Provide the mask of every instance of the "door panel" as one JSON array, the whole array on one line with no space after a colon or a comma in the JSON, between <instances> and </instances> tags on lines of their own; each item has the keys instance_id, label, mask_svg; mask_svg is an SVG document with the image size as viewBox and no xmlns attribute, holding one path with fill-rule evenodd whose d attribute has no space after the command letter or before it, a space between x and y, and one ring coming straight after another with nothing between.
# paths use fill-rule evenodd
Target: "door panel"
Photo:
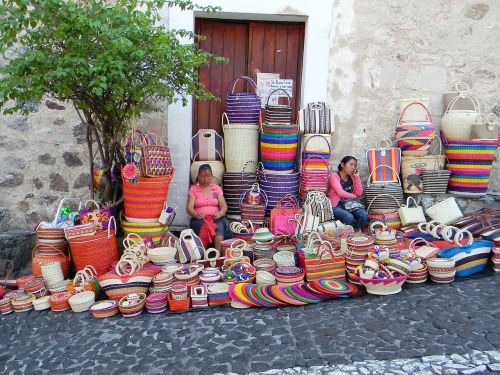
<instances>
[{"instance_id":1,"label":"door panel","mask_svg":"<svg viewBox=\"0 0 500 375\"><path fill-rule=\"evenodd\" d=\"M298 109L300 92L300 82L302 71L304 28L304 23L278 23L266 22L230 21L207 19L196 19L195 32L206 37L199 45L206 51L229 58L228 64L216 64L200 67L199 72L200 80L210 92L219 97L222 101L195 101L193 107L193 135L201 128L212 128L222 134L221 116L224 109L226 94L232 90L231 81L243 75L247 75L256 81L256 69L265 73L279 73L282 79L294 79L294 85L292 103L295 118ZM240 92L249 89L243 81L239 81L234 91Z\"/></svg>"}]
</instances>

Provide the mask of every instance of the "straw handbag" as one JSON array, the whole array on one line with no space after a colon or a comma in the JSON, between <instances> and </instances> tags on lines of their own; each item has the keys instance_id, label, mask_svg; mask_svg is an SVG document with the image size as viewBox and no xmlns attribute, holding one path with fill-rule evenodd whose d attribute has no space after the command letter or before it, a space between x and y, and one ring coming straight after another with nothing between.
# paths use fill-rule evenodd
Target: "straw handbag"
<instances>
[{"instance_id":1,"label":"straw handbag","mask_svg":"<svg viewBox=\"0 0 500 375\"><path fill-rule=\"evenodd\" d=\"M179 259L181 263L189 263L198 260L204 259L205 255L205 249L202 242L192 229L184 229L180 234L178 244L178 249Z\"/></svg>"},{"instance_id":2,"label":"straw handbag","mask_svg":"<svg viewBox=\"0 0 500 375\"><path fill-rule=\"evenodd\" d=\"M392 140L384 140L376 142L376 148L367 150L367 155L370 177L369 181L374 183L393 182L399 181L399 175L401 160L401 149L392 146Z\"/></svg>"},{"instance_id":3,"label":"straw handbag","mask_svg":"<svg viewBox=\"0 0 500 375\"><path fill-rule=\"evenodd\" d=\"M70 249L76 269L79 270L83 269L87 266L90 265L94 267L98 275L106 273L113 262L119 259L118 248L114 230L109 225L107 230L100 231L91 236L82 237L69 239ZM115 223L114 216L110 219Z\"/></svg>"},{"instance_id":4,"label":"straw handbag","mask_svg":"<svg viewBox=\"0 0 500 375\"><path fill-rule=\"evenodd\" d=\"M372 206L372 209L388 209L397 210L403 202L403 192L399 178L399 176L392 167L387 168L393 173L396 173L396 182L374 183L370 182L374 173L380 169L387 169L383 166L378 166L371 172L367 181L367 185L365 189L365 195L367 202L367 204ZM378 200L378 202L373 202L377 196L384 195L387 199L386 195L389 195L395 199Z\"/></svg>"},{"instance_id":5,"label":"straw handbag","mask_svg":"<svg viewBox=\"0 0 500 375\"><path fill-rule=\"evenodd\" d=\"M426 209L425 213L433 220L437 221L443 224L452 224L456 222L463 217L462 213L456 202L455 198L450 197Z\"/></svg>"},{"instance_id":6,"label":"straw handbag","mask_svg":"<svg viewBox=\"0 0 500 375\"><path fill-rule=\"evenodd\" d=\"M107 229L111 219L110 219L113 215L113 211L111 207L104 207L100 204L94 200L85 201L83 209L79 210L81 224L86 224L91 222L95 223L97 229ZM94 208L87 209L88 202L94 205Z\"/></svg>"},{"instance_id":7,"label":"straw handbag","mask_svg":"<svg viewBox=\"0 0 500 375\"><path fill-rule=\"evenodd\" d=\"M284 234L293 235L295 231L296 223L294 219L296 214L301 214L303 210L299 208L296 200L293 196L287 195L281 199L275 207L276 208L271 209L270 220L270 228L273 234Z\"/></svg>"},{"instance_id":8,"label":"straw handbag","mask_svg":"<svg viewBox=\"0 0 500 375\"><path fill-rule=\"evenodd\" d=\"M172 179L172 175L165 176L159 176L155 178L139 177L132 181L126 179L122 179L123 185L124 209L126 217L140 219L159 219L164 206L164 203L167 199L169 187Z\"/></svg>"},{"instance_id":9,"label":"straw handbag","mask_svg":"<svg viewBox=\"0 0 500 375\"><path fill-rule=\"evenodd\" d=\"M395 137L399 147L403 151L426 151L429 147L429 142L435 135L435 127L431 115L426 106L419 102L413 102L406 106L401 113L395 133ZM422 107L426 116L418 120L405 120L405 115L409 108L413 108L414 107Z\"/></svg>"},{"instance_id":10,"label":"straw handbag","mask_svg":"<svg viewBox=\"0 0 500 375\"><path fill-rule=\"evenodd\" d=\"M472 125L471 134L471 140L495 140L499 141L500 127L500 123L495 113L490 113L484 119L482 115L477 120L476 118L476 123Z\"/></svg>"},{"instance_id":11,"label":"straw handbag","mask_svg":"<svg viewBox=\"0 0 500 375\"><path fill-rule=\"evenodd\" d=\"M477 118L480 113L480 107L476 97L472 94L464 93L452 100L448 106L441 120L441 131L448 140L471 140L471 135L472 125L475 123ZM460 110L456 108L457 103L459 99L465 99L470 101L475 108L472 110Z\"/></svg>"},{"instance_id":12,"label":"straw handbag","mask_svg":"<svg viewBox=\"0 0 500 375\"><path fill-rule=\"evenodd\" d=\"M300 133L307 134L331 134L335 129L335 125L332 117L330 108L323 102L315 102L307 104L307 106L299 111L299 125Z\"/></svg>"},{"instance_id":13,"label":"straw handbag","mask_svg":"<svg viewBox=\"0 0 500 375\"><path fill-rule=\"evenodd\" d=\"M264 119L266 123L283 124L292 124L293 109L292 111L291 101L290 97L287 91L282 89L276 89L270 93L267 99L264 114ZM269 104L270 99L276 92L284 92L287 98L287 104L285 105L276 104L274 105Z\"/></svg>"},{"instance_id":14,"label":"straw handbag","mask_svg":"<svg viewBox=\"0 0 500 375\"><path fill-rule=\"evenodd\" d=\"M230 94L228 94L226 98L225 109L230 122L236 124L259 124L261 107L261 100L257 93L257 85L252 79L246 76L241 76L233 81L233 86ZM239 80L245 80L252 89L253 92L249 93L245 92L235 92L236 85Z\"/></svg>"},{"instance_id":15,"label":"straw handbag","mask_svg":"<svg viewBox=\"0 0 500 375\"><path fill-rule=\"evenodd\" d=\"M306 158L312 156L318 156L324 158L328 160L330 156L331 150L331 135L315 134L304 134L302 137L302 153L301 151L302 158Z\"/></svg>"},{"instance_id":16,"label":"straw handbag","mask_svg":"<svg viewBox=\"0 0 500 375\"><path fill-rule=\"evenodd\" d=\"M402 205L398 211L403 227L411 224L417 224L426 221L422 206L418 206L418 205L413 197L407 197L406 205ZM409 207L412 201L415 207Z\"/></svg>"},{"instance_id":17,"label":"straw handbag","mask_svg":"<svg viewBox=\"0 0 500 375\"><path fill-rule=\"evenodd\" d=\"M142 142L141 147L142 155L141 160L139 165L142 177L147 177L173 176L174 172L174 167L173 169L169 148L164 143L161 137L156 136L154 133L142 134Z\"/></svg>"},{"instance_id":18,"label":"straw handbag","mask_svg":"<svg viewBox=\"0 0 500 375\"><path fill-rule=\"evenodd\" d=\"M241 222L244 224L248 224L248 221L258 225L263 225L265 220L265 216L268 203L267 195L260 188L259 184L255 183L252 188L247 191L243 192L240 198L240 202Z\"/></svg>"}]
</instances>

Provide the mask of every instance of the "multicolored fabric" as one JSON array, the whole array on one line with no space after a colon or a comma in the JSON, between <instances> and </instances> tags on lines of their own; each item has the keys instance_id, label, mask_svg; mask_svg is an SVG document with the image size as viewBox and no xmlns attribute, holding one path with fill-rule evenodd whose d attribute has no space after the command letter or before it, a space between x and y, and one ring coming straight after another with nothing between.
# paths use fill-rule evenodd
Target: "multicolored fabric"
<instances>
[{"instance_id":1,"label":"multicolored fabric","mask_svg":"<svg viewBox=\"0 0 500 375\"><path fill-rule=\"evenodd\" d=\"M367 155L370 175L375 170L370 181L374 183L383 182L398 182L398 175L400 170L401 158L401 150L398 148L391 147L393 148L371 149L367 150ZM384 166L381 168L376 168L379 166Z\"/></svg>"},{"instance_id":2,"label":"multicolored fabric","mask_svg":"<svg viewBox=\"0 0 500 375\"><path fill-rule=\"evenodd\" d=\"M448 141L445 145L445 154L448 160L446 167L451 173L448 185L448 192L457 194L476 195L483 195L487 193L489 182L498 143L494 140L478 140L476 141Z\"/></svg>"},{"instance_id":3,"label":"multicolored fabric","mask_svg":"<svg viewBox=\"0 0 500 375\"><path fill-rule=\"evenodd\" d=\"M168 146L160 145L145 145L141 147L142 153L142 157L140 165L141 175L151 177L164 176L169 176L173 175L174 171L171 160L170 152Z\"/></svg>"}]
</instances>

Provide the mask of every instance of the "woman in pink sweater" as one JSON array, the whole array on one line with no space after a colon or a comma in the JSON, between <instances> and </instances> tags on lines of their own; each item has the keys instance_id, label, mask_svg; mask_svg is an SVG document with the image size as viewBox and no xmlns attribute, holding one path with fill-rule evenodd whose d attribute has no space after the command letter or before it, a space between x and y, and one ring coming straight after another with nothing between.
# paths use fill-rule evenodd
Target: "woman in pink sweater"
<instances>
[{"instance_id":1,"label":"woman in pink sweater","mask_svg":"<svg viewBox=\"0 0 500 375\"><path fill-rule=\"evenodd\" d=\"M335 218L347 225L351 225L355 230L364 230L368 220L368 215L363 205L359 200L363 193L363 190L357 167L357 160L352 156L345 156L339 165L337 172L332 172L329 178L329 185L328 196L332 205Z\"/></svg>"}]
</instances>

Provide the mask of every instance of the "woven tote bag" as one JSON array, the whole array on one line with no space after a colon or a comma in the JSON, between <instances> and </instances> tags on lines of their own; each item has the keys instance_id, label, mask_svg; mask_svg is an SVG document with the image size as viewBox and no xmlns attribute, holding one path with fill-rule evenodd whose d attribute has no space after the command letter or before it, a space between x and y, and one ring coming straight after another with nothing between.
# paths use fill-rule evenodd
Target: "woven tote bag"
<instances>
[{"instance_id":1,"label":"woven tote bag","mask_svg":"<svg viewBox=\"0 0 500 375\"><path fill-rule=\"evenodd\" d=\"M462 213L456 202L455 198L450 197L426 209L425 212L431 219L436 221L442 224L447 225L455 223L463 217Z\"/></svg>"},{"instance_id":2,"label":"woven tote bag","mask_svg":"<svg viewBox=\"0 0 500 375\"><path fill-rule=\"evenodd\" d=\"M384 140L382 141L378 141L375 149L369 149L367 152L367 156L370 175L370 181L374 183L393 182L397 182L399 179L400 166L401 162L401 150L398 148L392 147L392 141L388 140Z\"/></svg>"},{"instance_id":3,"label":"woven tote bag","mask_svg":"<svg viewBox=\"0 0 500 375\"><path fill-rule=\"evenodd\" d=\"M239 202L242 193L250 188L257 181L257 177L255 173L246 173L248 166L243 166L243 173L224 173L223 177L224 195L228 208L226 215L228 219L239 220L240 218ZM255 169L255 163L248 163L248 165L253 164L252 169Z\"/></svg>"},{"instance_id":4,"label":"woven tote bag","mask_svg":"<svg viewBox=\"0 0 500 375\"><path fill-rule=\"evenodd\" d=\"M224 155L224 151L223 138L213 129L200 129L192 138L191 157L192 161L223 161Z\"/></svg>"},{"instance_id":5,"label":"woven tote bag","mask_svg":"<svg viewBox=\"0 0 500 375\"><path fill-rule=\"evenodd\" d=\"M408 122L419 122L426 121L427 117L427 109L429 105L429 98L421 96L423 97L401 98L399 100L399 105L400 117L403 121ZM409 108L408 106L415 103L421 104L423 106L415 105L411 105Z\"/></svg>"},{"instance_id":6,"label":"woven tote bag","mask_svg":"<svg viewBox=\"0 0 500 375\"><path fill-rule=\"evenodd\" d=\"M452 171L445 170L441 170L422 170L422 176L423 192L427 194L442 194L446 193L450 176Z\"/></svg>"},{"instance_id":7,"label":"woven tote bag","mask_svg":"<svg viewBox=\"0 0 500 375\"><path fill-rule=\"evenodd\" d=\"M224 136L225 163L227 172L236 173L242 173L245 166L246 168L246 173L255 173L259 155L259 126L252 124L234 124L230 123L227 114L222 114L222 120ZM223 124L225 119L228 124Z\"/></svg>"},{"instance_id":8,"label":"woven tote bag","mask_svg":"<svg viewBox=\"0 0 500 375\"><path fill-rule=\"evenodd\" d=\"M263 124L260 139L260 158L264 168L274 173L284 173L282 174L292 173L295 168L295 161L297 153L298 141L298 129L296 125L270 124Z\"/></svg>"},{"instance_id":9,"label":"woven tote bag","mask_svg":"<svg viewBox=\"0 0 500 375\"><path fill-rule=\"evenodd\" d=\"M497 140L497 147L500 147L500 123L497 117L494 113L491 113L483 119L483 116L480 116L476 123L472 125L471 134L471 138L474 142L474 140Z\"/></svg>"},{"instance_id":10,"label":"woven tote bag","mask_svg":"<svg viewBox=\"0 0 500 375\"><path fill-rule=\"evenodd\" d=\"M472 127L480 113L480 107L476 97L471 94L465 93L453 99L448 106L441 120L441 131L448 140L471 140L471 135ZM460 110L456 108L457 103L459 99L464 99L469 100L474 107L474 110Z\"/></svg>"},{"instance_id":11,"label":"woven tote bag","mask_svg":"<svg viewBox=\"0 0 500 375\"><path fill-rule=\"evenodd\" d=\"M297 201L299 196L300 177L300 173L296 172L289 174L274 174L268 171L261 169L258 174L258 181L261 189L266 195L268 199L268 205L266 215L270 214L271 209L275 207L282 198L288 195L294 197Z\"/></svg>"},{"instance_id":12,"label":"woven tote bag","mask_svg":"<svg viewBox=\"0 0 500 375\"><path fill-rule=\"evenodd\" d=\"M240 198L240 205L241 221L244 225L248 225L250 222L260 226L264 224L266 212L268 204L268 200L265 192L261 190L259 185L256 183L247 191L243 192Z\"/></svg>"},{"instance_id":13,"label":"woven tote bag","mask_svg":"<svg viewBox=\"0 0 500 375\"><path fill-rule=\"evenodd\" d=\"M445 162L445 156L441 154L442 152L442 145L438 136L434 136L438 139L439 145L439 149L434 149L438 154L433 155L426 154L426 151L421 151L420 155L410 156L403 155L401 161L401 168L403 180L402 179L403 191L406 193L423 193L423 188L422 174L424 170L431 171L443 169Z\"/></svg>"},{"instance_id":14,"label":"woven tote bag","mask_svg":"<svg viewBox=\"0 0 500 375\"><path fill-rule=\"evenodd\" d=\"M226 96L225 111L231 124L250 124L259 125L261 106L261 100L256 91L257 88L255 82L250 78L245 75L234 80L231 93ZM243 80L248 83L252 91L251 93L243 92L235 93L236 84L239 80Z\"/></svg>"},{"instance_id":15,"label":"woven tote bag","mask_svg":"<svg viewBox=\"0 0 500 375\"><path fill-rule=\"evenodd\" d=\"M331 150L331 135L315 134L303 134L301 145L302 143L301 157L304 159L309 157L316 156L323 158L327 160L330 158Z\"/></svg>"},{"instance_id":16,"label":"woven tote bag","mask_svg":"<svg viewBox=\"0 0 500 375\"><path fill-rule=\"evenodd\" d=\"M161 137L153 137L152 133L147 134L143 134L143 137L141 146L142 156L139 165L142 177L150 177L173 176L174 170L171 159L169 148L164 143Z\"/></svg>"},{"instance_id":17,"label":"woven tote bag","mask_svg":"<svg viewBox=\"0 0 500 375\"><path fill-rule=\"evenodd\" d=\"M69 244L71 253L76 270L81 270L90 265L95 268L97 275L102 275L108 271L112 263L119 259L119 255L114 226L112 230L109 226L107 230L102 230L91 236L81 237L69 239ZM115 218L112 217L111 221L115 222Z\"/></svg>"},{"instance_id":18,"label":"woven tote bag","mask_svg":"<svg viewBox=\"0 0 500 375\"><path fill-rule=\"evenodd\" d=\"M482 271L485 269L491 253L493 245L492 241L482 240L472 241L472 236L469 231L471 241L467 244L463 245L457 240L458 236L455 237L455 246L445 248L439 251L438 257L442 258L453 259L455 262L456 272L455 277L465 277Z\"/></svg>"},{"instance_id":19,"label":"woven tote bag","mask_svg":"<svg viewBox=\"0 0 500 375\"><path fill-rule=\"evenodd\" d=\"M145 219L159 219L164 206L164 202L167 200L168 192L172 176L160 176L155 178L139 177L135 180L122 179L123 185L124 208L126 216L130 218Z\"/></svg>"},{"instance_id":20,"label":"woven tote bag","mask_svg":"<svg viewBox=\"0 0 500 375\"><path fill-rule=\"evenodd\" d=\"M205 255L205 249L201 240L195 233L192 229L184 229L180 234L179 238L178 247L179 259L181 263L189 263L198 260L204 259Z\"/></svg>"},{"instance_id":21,"label":"woven tote bag","mask_svg":"<svg viewBox=\"0 0 500 375\"><path fill-rule=\"evenodd\" d=\"M376 183L370 183L371 177L372 179L372 174L376 172L377 168L386 168L383 166L379 166L374 170L370 176L367 181L367 185L365 189L365 195L368 205L372 204L374 209L380 210L387 209L392 210L396 210L400 207L403 202L403 191L400 182L399 177L396 173L397 182ZM394 197L394 201L393 199L380 200L376 202L373 202L377 196L382 195L382 194L387 195ZM384 207L384 203L388 205L388 207ZM391 169L394 174L395 171Z\"/></svg>"},{"instance_id":22,"label":"woven tote bag","mask_svg":"<svg viewBox=\"0 0 500 375\"><path fill-rule=\"evenodd\" d=\"M32 275L36 277L42 277L41 266L48 263L56 262L60 263L65 278L67 278L69 274L70 265L71 261L71 256L63 251L50 245L45 244L46 248L50 248L52 252L47 251L41 252L40 251L41 244L36 244L32 251Z\"/></svg>"},{"instance_id":23,"label":"woven tote bag","mask_svg":"<svg viewBox=\"0 0 500 375\"><path fill-rule=\"evenodd\" d=\"M295 234L295 228L297 224L294 219L296 215L300 215L303 211L298 207L298 203L295 197L289 195L282 198L270 212L270 229L272 233L276 235L285 234L291 236Z\"/></svg>"},{"instance_id":24,"label":"woven tote bag","mask_svg":"<svg viewBox=\"0 0 500 375\"><path fill-rule=\"evenodd\" d=\"M291 104L291 100L289 95L287 91L282 89L276 89L270 93L267 99L264 114L264 119L266 123L285 124L291 124L292 122L293 110ZM287 100L287 105L282 105L278 104L274 105L269 104L269 100L274 94L280 92L285 93Z\"/></svg>"},{"instance_id":25,"label":"woven tote bag","mask_svg":"<svg viewBox=\"0 0 500 375\"><path fill-rule=\"evenodd\" d=\"M417 224L422 222L426 222L424 212L422 207L418 205L413 197L408 197L405 205L401 206L398 211L401 221L402 225L405 226L412 224ZM414 207L409 207L413 201Z\"/></svg>"},{"instance_id":26,"label":"woven tote bag","mask_svg":"<svg viewBox=\"0 0 500 375\"><path fill-rule=\"evenodd\" d=\"M307 134L309 133L314 134L330 134L336 129L331 115L331 111L325 102L314 102L307 105L307 106L299 111L299 125L300 133Z\"/></svg>"},{"instance_id":27,"label":"woven tote bag","mask_svg":"<svg viewBox=\"0 0 500 375\"><path fill-rule=\"evenodd\" d=\"M435 127L430 113L426 106L419 102L414 102L407 105L402 111L394 134L399 148L403 151L422 151L427 150L430 146L430 140L432 140L435 135ZM405 115L408 110L414 107L421 107L427 117L417 121L413 120L406 120Z\"/></svg>"},{"instance_id":28,"label":"woven tote bag","mask_svg":"<svg viewBox=\"0 0 500 375\"><path fill-rule=\"evenodd\" d=\"M314 252L306 251L304 253L304 268L306 275L306 280L309 281L319 279L340 279L345 280L345 255L341 254L336 254L328 242L323 242Z\"/></svg>"},{"instance_id":29,"label":"woven tote bag","mask_svg":"<svg viewBox=\"0 0 500 375\"><path fill-rule=\"evenodd\" d=\"M477 141L450 141L445 144L445 154L448 161L445 168L451 171L448 187L448 192L454 194L479 196L484 195L488 192L488 187L494 160L497 150L497 141L493 140L481 140Z\"/></svg>"},{"instance_id":30,"label":"woven tote bag","mask_svg":"<svg viewBox=\"0 0 500 375\"><path fill-rule=\"evenodd\" d=\"M308 193L315 190L325 193L327 192L328 185L329 167L328 161L320 157L315 156L302 160L302 169L300 187L300 197L303 202L306 198Z\"/></svg>"}]
</instances>

